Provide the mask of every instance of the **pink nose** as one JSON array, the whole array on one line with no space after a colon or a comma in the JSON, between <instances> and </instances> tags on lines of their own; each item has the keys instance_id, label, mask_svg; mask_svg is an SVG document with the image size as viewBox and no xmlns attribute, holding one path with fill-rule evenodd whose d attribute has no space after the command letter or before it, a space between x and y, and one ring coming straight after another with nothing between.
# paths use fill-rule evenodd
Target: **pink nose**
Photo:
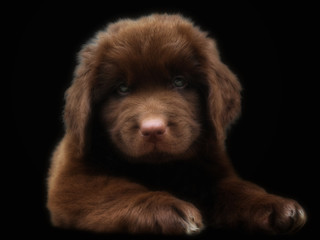
<instances>
[{"instance_id":1,"label":"pink nose","mask_svg":"<svg viewBox=\"0 0 320 240\"><path fill-rule=\"evenodd\" d=\"M145 139L145 140L154 142L159 141L166 131L166 125L165 121L160 118L150 118L142 121L140 125L140 130L141 134Z\"/></svg>"}]
</instances>

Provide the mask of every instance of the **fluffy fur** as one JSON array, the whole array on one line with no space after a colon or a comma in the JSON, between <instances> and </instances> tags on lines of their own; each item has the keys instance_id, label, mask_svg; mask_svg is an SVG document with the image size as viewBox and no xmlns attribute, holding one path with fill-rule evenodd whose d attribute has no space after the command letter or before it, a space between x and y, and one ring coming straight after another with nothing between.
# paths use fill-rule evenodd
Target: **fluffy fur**
<instances>
[{"instance_id":1,"label":"fluffy fur","mask_svg":"<svg viewBox=\"0 0 320 240\"><path fill-rule=\"evenodd\" d=\"M48 179L48 205L53 225L65 228L75 228L99 232L153 233L170 234L193 234L201 232L205 226L232 228L243 228L249 231L260 231L270 233L291 233L301 228L306 220L305 212L299 204L293 200L270 194L261 188L238 177L230 163L224 148L226 131L240 113L240 84L235 75L221 62L214 40L188 20L178 15L152 15L134 20L122 20L111 24L84 46L79 55L79 61L72 84L66 93L66 103L64 113L65 135L54 152Z\"/></svg>"}]
</instances>

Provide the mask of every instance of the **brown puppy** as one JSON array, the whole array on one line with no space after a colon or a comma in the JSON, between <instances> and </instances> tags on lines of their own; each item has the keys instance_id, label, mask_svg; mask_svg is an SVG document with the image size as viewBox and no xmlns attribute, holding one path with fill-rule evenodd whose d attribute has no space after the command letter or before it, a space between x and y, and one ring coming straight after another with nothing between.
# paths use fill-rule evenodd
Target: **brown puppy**
<instances>
[{"instance_id":1,"label":"brown puppy","mask_svg":"<svg viewBox=\"0 0 320 240\"><path fill-rule=\"evenodd\" d=\"M221 62L214 41L189 21L178 15L152 15L135 20L122 20L108 26L106 30L98 33L80 52L78 65L73 82L66 94L66 104L64 114L66 133L53 155L48 182L48 206L53 224L60 227L75 228L100 232L154 233L171 234L192 234L200 232L205 226L244 228L250 231L261 231L269 233L289 233L300 229L306 221L305 212L296 201L266 193L262 188L241 179L236 175L224 149L225 131L240 113L240 84L234 74Z\"/></svg>"}]
</instances>

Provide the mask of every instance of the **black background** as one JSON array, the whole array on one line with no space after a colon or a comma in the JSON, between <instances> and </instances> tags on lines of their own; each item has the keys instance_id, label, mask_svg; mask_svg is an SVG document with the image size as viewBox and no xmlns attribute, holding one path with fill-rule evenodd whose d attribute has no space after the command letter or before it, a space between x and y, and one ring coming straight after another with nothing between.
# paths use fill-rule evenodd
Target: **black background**
<instances>
[{"instance_id":1,"label":"black background","mask_svg":"<svg viewBox=\"0 0 320 240\"><path fill-rule=\"evenodd\" d=\"M312 233L313 228L318 221L314 202L319 190L318 177L316 173L318 156L315 152L317 142L314 115L318 108L311 106L317 101L311 90L316 89L319 79L314 70L319 60L313 57L316 26L315 6L291 2L279 4L268 1L229 1L217 2L201 1L186 3L164 3L130 2L90 1L71 5L54 3L39 4L19 3L6 9L11 13L4 22L9 31L5 38L10 43L3 45L3 50L9 50L9 66L6 70L10 70L11 95L10 128L10 143L7 160L10 164L10 168L2 168L3 173L9 175L4 182L9 190L8 199L11 204L8 223L12 235L38 236L55 239L66 236L87 239L118 239L124 237L132 239L137 237L118 235L99 235L75 231L58 229L51 227L45 205L46 199L46 177L50 156L56 144L63 135L62 109L64 92L70 83L76 62L76 54L85 42L109 22L120 18L135 17L155 12L181 13L190 18L198 25L216 39L224 62L237 74L243 86L243 107L242 116L231 130L227 142L227 149L240 176L261 185L271 192L298 200L308 213L309 220L304 229L294 236L278 237L278 239L303 239ZM209 230L194 239L217 239L242 235L231 231L224 232ZM139 236L138 239L153 239L149 236ZM262 236L245 236L262 239ZM154 235L154 239L162 238Z\"/></svg>"}]
</instances>

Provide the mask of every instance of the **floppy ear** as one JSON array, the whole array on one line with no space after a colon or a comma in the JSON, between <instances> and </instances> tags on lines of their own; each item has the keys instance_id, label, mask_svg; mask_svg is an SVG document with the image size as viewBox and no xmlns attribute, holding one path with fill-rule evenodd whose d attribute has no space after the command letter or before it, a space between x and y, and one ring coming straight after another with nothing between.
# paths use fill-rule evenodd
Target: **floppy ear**
<instances>
[{"instance_id":1,"label":"floppy ear","mask_svg":"<svg viewBox=\"0 0 320 240\"><path fill-rule=\"evenodd\" d=\"M65 126L67 134L71 135L73 142L76 146L81 155L84 151L86 146L86 141L89 129L89 123L91 115L92 95L93 78L94 66L95 62L93 57L95 50L95 44L86 44L79 54L78 59L79 63L75 71L74 76L73 82L69 88L66 92L65 97L66 102L64 112L64 118Z\"/></svg>"},{"instance_id":2,"label":"floppy ear","mask_svg":"<svg viewBox=\"0 0 320 240\"><path fill-rule=\"evenodd\" d=\"M208 99L209 115L213 124L215 131L215 136L218 143L224 146L224 141L226 137L226 132L228 128L236 119L239 115L241 110L241 86L237 78L229 69L226 65L221 62L218 52L215 45L214 41L210 39L209 42L209 48L208 57L209 61L208 70L208 76L209 94Z\"/></svg>"}]
</instances>

